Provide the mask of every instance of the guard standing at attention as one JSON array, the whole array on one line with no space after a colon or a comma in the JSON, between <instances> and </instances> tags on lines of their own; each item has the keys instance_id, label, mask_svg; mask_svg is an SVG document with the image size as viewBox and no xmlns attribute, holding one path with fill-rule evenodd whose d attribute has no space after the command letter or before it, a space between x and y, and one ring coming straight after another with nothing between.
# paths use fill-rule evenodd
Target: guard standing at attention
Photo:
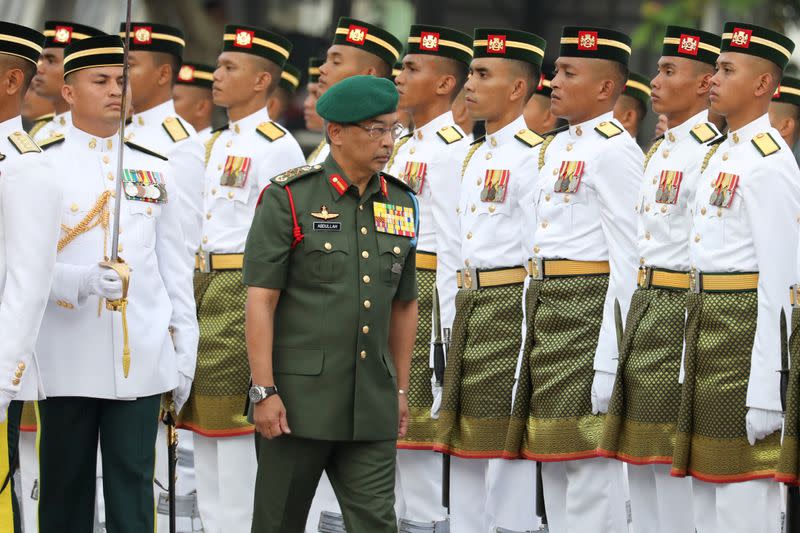
<instances>
[{"instance_id":1,"label":"guard standing at attention","mask_svg":"<svg viewBox=\"0 0 800 533\"><path fill-rule=\"evenodd\" d=\"M321 97L316 108L325 121L332 152L323 165L299 167L274 178L262 194L246 246L244 280L248 287L247 312L248 352L253 379L250 396L259 437L259 456L252 533L302 532L321 473L326 470L342 509L348 532L395 533L397 529L394 507L396 440L405 434L408 421L407 398L410 360L417 320L415 265L418 214L415 194L402 182L381 172L402 129L397 120L398 93L390 80L358 75L339 83Z\"/></svg>"}]
</instances>

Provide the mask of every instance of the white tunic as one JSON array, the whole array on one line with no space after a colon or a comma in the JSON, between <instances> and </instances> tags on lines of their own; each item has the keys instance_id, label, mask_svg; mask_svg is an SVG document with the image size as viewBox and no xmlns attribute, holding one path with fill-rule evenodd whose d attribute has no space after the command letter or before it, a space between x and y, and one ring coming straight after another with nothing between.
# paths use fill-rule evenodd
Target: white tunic
<instances>
[{"instance_id":1,"label":"white tunic","mask_svg":"<svg viewBox=\"0 0 800 533\"><path fill-rule=\"evenodd\" d=\"M42 142L55 136L64 134L72 125L71 111L67 111L56 115L51 120L35 133L33 137L36 142Z\"/></svg>"},{"instance_id":2,"label":"white tunic","mask_svg":"<svg viewBox=\"0 0 800 533\"><path fill-rule=\"evenodd\" d=\"M750 407L777 411L781 410L779 388L781 359L779 317L781 307L790 308L788 286L798 281L795 271L800 205L800 172L791 151L765 114L742 128L729 132L725 141L721 143L701 177L693 206L693 224L689 245L691 265L701 272L759 272L758 289L758 313L746 405ZM722 172L739 177L729 208L710 205L714 185ZM766 157L762 156L751 141L759 135L770 135L781 150Z\"/></svg>"},{"instance_id":3,"label":"white tunic","mask_svg":"<svg viewBox=\"0 0 800 533\"><path fill-rule=\"evenodd\" d=\"M535 199L538 219L533 239L533 254L543 258L560 258L582 261L610 261L609 283L604 306L603 316L594 363L594 369L614 374L616 370L618 353L614 316L614 301L618 299L624 317L636 284L636 274L639 263L636 251L636 219L632 207L637 196L642 176L643 154L633 139L613 117L613 113L609 112L578 125L570 125L569 129L557 134L545 151L545 162L536 185ZM583 165L583 172L575 192L555 192L555 184L563 166L571 163ZM611 122L623 132L607 139L594 129Z\"/></svg>"},{"instance_id":4,"label":"white tunic","mask_svg":"<svg viewBox=\"0 0 800 533\"><path fill-rule=\"evenodd\" d=\"M37 347L45 393L49 396L79 396L112 399L127 399L162 393L175 388L179 382L179 373L193 377L199 336L192 285L193 263L187 256L179 217L182 207L180 194L175 194L168 162L125 146L124 169L158 173L166 186L168 202L156 203L128 199L123 191L119 243L119 254L131 267L127 314L131 355L130 373L126 379L123 374L121 313L107 311L96 296L80 299L79 294L83 272L110 254L111 234L106 242L104 229L100 224L77 237L58 254L54 280ZM72 126L63 143L48 150L45 157L49 165L58 170L48 177L64 191L61 222L65 228L73 228L88 214L104 191L114 192L118 137L97 138ZM108 206L111 215L118 199L111 197Z\"/></svg>"},{"instance_id":5,"label":"white tunic","mask_svg":"<svg viewBox=\"0 0 800 533\"><path fill-rule=\"evenodd\" d=\"M288 170L304 165L305 161L300 147L292 135L284 130L285 135L272 141L259 134L256 128L271 121L267 112L263 109L229 125L214 142L205 173L205 202L202 244L203 250L214 253L242 253L261 190L268 184L271 178ZM226 164L247 165L246 177L241 186L230 186L225 183Z\"/></svg>"}]
</instances>

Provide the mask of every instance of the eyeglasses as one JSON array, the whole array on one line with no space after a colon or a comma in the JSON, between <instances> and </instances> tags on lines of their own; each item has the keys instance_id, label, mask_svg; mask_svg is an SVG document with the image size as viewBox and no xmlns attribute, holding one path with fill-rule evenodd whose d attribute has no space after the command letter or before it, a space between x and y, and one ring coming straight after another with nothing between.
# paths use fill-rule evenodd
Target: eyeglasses
<instances>
[{"instance_id":1,"label":"eyeglasses","mask_svg":"<svg viewBox=\"0 0 800 533\"><path fill-rule=\"evenodd\" d=\"M355 123L350 125L357 127L366 131L371 139L378 139L388 134L391 135L392 140L397 140L402 134L405 129L403 125L399 123L396 123L388 128L384 127L379 124L372 124L370 127Z\"/></svg>"}]
</instances>

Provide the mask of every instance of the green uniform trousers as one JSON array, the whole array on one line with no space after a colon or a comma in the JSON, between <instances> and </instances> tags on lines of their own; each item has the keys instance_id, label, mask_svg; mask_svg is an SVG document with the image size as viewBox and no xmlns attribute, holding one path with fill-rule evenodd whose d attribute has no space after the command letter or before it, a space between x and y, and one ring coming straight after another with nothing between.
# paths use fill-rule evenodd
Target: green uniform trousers
<instances>
[{"instance_id":1,"label":"green uniform trousers","mask_svg":"<svg viewBox=\"0 0 800 533\"><path fill-rule=\"evenodd\" d=\"M328 441L299 438L285 435L271 441L258 436L258 469L256 481L252 533L300 533L304 531L310 506L323 470L327 473L340 505L348 533L397 533L394 503L396 441Z\"/></svg>"},{"instance_id":2,"label":"green uniform trousers","mask_svg":"<svg viewBox=\"0 0 800 533\"><path fill-rule=\"evenodd\" d=\"M54 397L38 402L40 482L39 503L39 533L85 533L92 532L95 506L96 471L98 438L102 455L103 483L106 510L106 529L108 533L146 533L155 531L155 507L153 485L155 462L155 446L159 421L160 394L129 401L100 399L83 397Z\"/></svg>"},{"instance_id":3,"label":"green uniform trousers","mask_svg":"<svg viewBox=\"0 0 800 533\"><path fill-rule=\"evenodd\" d=\"M7 420L0 425L0 532L21 533L21 517L13 476L18 467L19 462L17 455L19 435L19 427L21 418L23 402L19 401L12 401L7 410Z\"/></svg>"}]
</instances>

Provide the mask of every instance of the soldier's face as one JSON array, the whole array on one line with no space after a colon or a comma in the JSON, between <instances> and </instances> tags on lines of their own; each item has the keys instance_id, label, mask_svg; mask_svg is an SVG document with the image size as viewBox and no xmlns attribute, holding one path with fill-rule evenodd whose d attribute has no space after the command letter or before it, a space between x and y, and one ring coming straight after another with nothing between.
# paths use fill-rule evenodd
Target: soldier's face
<instances>
[{"instance_id":1,"label":"soldier's face","mask_svg":"<svg viewBox=\"0 0 800 533\"><path fill-rule=\"evenodd\" d=\"M758 84L758 80L753 71L753 65L748 55L732 52L722 52L718 58L717 63L717 72L711 79L711 88L709 97L711 110L719 115L726 116L731 112L746 106L753 98L754 92Z\"/></svg>"},{"instance_id":2,"label":"soldier's face","mask_svg":"<svg viewBox=\"0 0 800 533\"><path fill-rule=\"evenodd\" d=\"M471 117L475 120L491 120L505 112L509 103L515 79L514 73L510 62L499 58L477 58L471 62L469 75L464 87L466 107Z\"/></svg>"},{"instance_id":3,"label":"soldier's face","mask_svg":"<svg viewBox=\"0 0 800 533\"><path fill-rule=\"evenodd\" d=\"M338 135L331 137L332 142L336 144L346 159L351 162L354 167L368 169L372 172L379 172L384 168L388 161L394 145L395 140L389 132L398 121L398 113L387 113L362 122L360 125L339 126ZM381 136L372 137L364 128L370 128L375 127L386 129L387 133Z\"/></svg>"},{"instance_id":4,"label":"soldier's face","mask_svg":"<svg viewBox=\"0 0 800 533\"><path fill-rule=\"evenodd\" d=\"M339 81L353 76L360 75L369 74L369 68L365 66L365 58L360 54L369 54L352 46L338 45L333 45L327 50L326 60L324 64L320 66L319 91L320 97L329 88Z\"/></svg>"},{"instance_id":5,"label":"soldier's face","mask_svg":"<svg viewBox=\"0 0 800 533\"><path fill-rule=\"evenodd\" d=\"M153 55L149 52L133 51L129 51L129 69L128 74L131 87L134 111L141 106L141 103L147 101L157 87L158 71Z\"/></svg>"},{"instance_id":6,"label":"soldier's face","mask_svg":"<svg viewBox=\"0 0 800 533\"><path fill-rule=\"evenodd\" d=\"M263 72L256 69L256 61L247 54L239 52L224 52L218 58L217 67L213 74L212 96L215 105L221 106L226 108L248 100L252 97L253 89L257 82L258 76Z\"/></svg>"},{"instance_id":7,"label":"soldier's face","mask_svg":"<svg viewBox=\"0 0 800 533\"><path fill-rule=\"evenodd\" d=\"M61 89L64 82L63 77L63 48L45 48L37 64L37 71L32 81L31 86L38 96L49 99L54 99L60 97Z\"/></svg>"},{"instance_id":8,"label":"soldier's face","mask_svg":"<svg viewBox=\"0 0 800 533\"><path fill-rule=\"evenodd\" d=\"M323 127L324 123L321 117L317 113L315 108L318 97L318 83L309 83L307 87L307 94L303 104L304 116L306 128L311 131L321 131Z\"/></svg>"},{"instance_id":9,"label":"soldier's face","mask_svg":"<svg viewBox=\"0 0 800 533\"><path fill-rule=\"evenodd\" d=\"M420 54L410 54L403 58L403 69L395 79L399 95L398 108L412 112L420 105L430 101L440 85L443 77L439 67L437 58Z\"/></svg>"},{"instance_id":10,"label":"soldier's face","mask_svg":"<svg viewBox=\"0 0 800 533\"><path fill-rule=\"evenodd\" d=\"M70 106L76 122L113 124L119 122L122 102L122 67L96 67L73 72L70 76L69 82L62 87L62 95Z\"/></svg>"},{"instance_id":11,"label":"soldier's face","mask_svg":"<svg viewBox=\"0 0 800 533\"><path fill-rule=\"evenodd\" d=\"M180 117L193 125L200 119L210 119L213 109L212 105L203 105L203 102L207 101L209 97L209 92L206 88L196 87L177 83L173 89L173 99L176 111Z\"/></svg>"},{"instance_id":12,"label":"soldier's face","mask_svg":"<svg viewBox=\"0 0 800 533\"><path fill-rule=\"evenodd\" d=\"M670 115L692 108L701 88L703 77L701 68L696 61L685 58L668 56L660 58L658 62L658 73L652 80L650 85L652 90L651 96L652 108L655 113Z\"/></svg>"},{"instance_id":13,"label":"soldier's face","mask_svg":"<svg viewBox=\"0 0 800 533\"><path fill-rule=\"evenodd\" d=\"M588 89L597 85L598 80L592 68L591 59L569 57L561 58L556 59L554 76L551 82L551 111L555 116L569 120L573 117L581 115L596 102L596 92Z\"/></svg>"}]
</instances>

